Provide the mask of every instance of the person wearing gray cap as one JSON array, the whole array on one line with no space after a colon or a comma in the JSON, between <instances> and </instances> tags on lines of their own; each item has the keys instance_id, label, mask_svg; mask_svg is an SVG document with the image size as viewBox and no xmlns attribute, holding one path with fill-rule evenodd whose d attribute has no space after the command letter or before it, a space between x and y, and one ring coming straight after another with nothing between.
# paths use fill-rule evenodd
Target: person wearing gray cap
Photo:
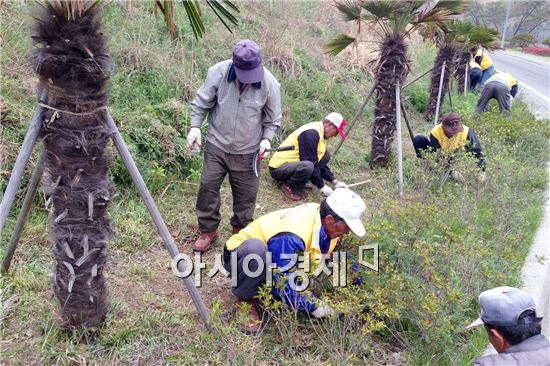
<instances>
[{"instance_id":1,"label":"person wearing gray cap","mask_svg":"<svg viewBox=\"0 0 550 366\"><path fill-rule=\"evenodd\" d=\"M233 198L233 216L230 220L234 234L252 221L259 184L259 179L251 169L253 156L258 152L258 159L264 159L271 146L270 142L281 123L280 85L273 75L264 68L259 46L251 40L241 40L234 46L232 58L218 63L209 68L205 81L190 104L191 110L191 129L187 137L187 147L198 154L201 148L201 125L207 116L208 131L204 156L204 160L196 206L200 235L194 245L196 251L206 252L217 237L217 229L221 219L219 210L221 205L220 188L226 175L229 175Z\"/></svg>"},{"instance_id":2,"label":"person wearing gray cap","mask_svg":"<svg viewBox=\"0 0 550 366\"><path fill-rule=\"evenodd\" d=\"M469 329L484 325L488 334L489 341L498 353L481 357L473 361L472 366L506 366L511 365L524 366L550 366L550 342L541 332L541 324L542 318L537 317L535 304L533 298L526 292L517 288L502 286L485 291L479 295L479 303L481 307L481 316L466 328Z\"/></svg>"}]
</instances>

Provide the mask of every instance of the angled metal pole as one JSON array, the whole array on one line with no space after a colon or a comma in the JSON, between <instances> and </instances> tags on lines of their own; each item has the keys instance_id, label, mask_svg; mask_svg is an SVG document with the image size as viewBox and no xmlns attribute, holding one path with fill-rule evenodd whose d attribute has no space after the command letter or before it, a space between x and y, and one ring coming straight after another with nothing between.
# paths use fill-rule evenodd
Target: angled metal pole
<instances>
[{"instance_id":1,"label":"angled metal pole","mask_svg":"<svg viewBox=\"0 0 550 366\"><path fill-rule=\"evenodd\" d=\"M345 134L347 138L352 129L354 125L362 113L364 109L368 103L374 92L376 88L376 84L374 84L368 94L364 101L356 113L351 122L345 133ZM344 141L345 140L341 139L340 140L332 156L336 156Z\"/></svg>"},{"instance_id":2,"label":"angled metal pole","mask_svg":"<svg viewBox=\"0 0 550 366\"><path fill-rule=\"evenodd\" d=\"M402 146L401 127L401 109L400 88L400 84L398 80L395 87L396 117L397 141L398 163L398 179L399 193L399 197L403 198L403 166L402 162L403 158Z\"/></svg>"},{"instance_id":3,"label":"angled metal pole","mask_svg":"<svg viewBox=\"0 0 550 366\"><path fill-rule=\"evenodd\" d=\"M442 68L439 85L437 101L436 108L436 110L434 118L434 125L437 125L439 114L441 97L443 85L445 70L446 65L446 61L444 61L442 67Z\"/></svg>"},{"instance_id":4,"label":"angled metal pole","mask_svg":"<svg viewBox=\"0 0 550 366\"><path fill-rule=\"evenodd\" d=\"M400 103L401 108L401 112L405 121L410 138L413 145L414 147L414 135L408 119L407 113L405 108L403 102Z\"/></svg>"},{"instance_id":5,"label":"angled metal pole","mask_svg":"<svg viewBox=\"0 0 550 366\"><path fill-rule=\"evenodd\" d=\"M0 204L0 235L2 232L10 210L16 195L16 193L22 179L27 163L37 139L41 126L44 108L39 105L30 123L29 128L23 142L15 163L7 186L1 201ZM43 103L46 100L47 94L46 90L42 90L39 101Z\"/></svg>"},{"instance_id":6,"label":"angled metal pole","mask_svg":"<svg viewBox=\"0 0 550 366\"><path fill-rule=\"evenodd\" d=\"M404 85L402 89L404 89L411 85L415 82L417 81L433 70L433 68L432 68L428 70L408 83Z\"/></svg>"},{"instance_id":7,"label":"angled metal pole","mask_svg":"<svg viewBox=\"0 0 550 366\"><path fill-rule=\"evenodd\" d=\"M13 256L27 220L29 212L44 171L44 151L42 146L36 163L29 183L27 189L25 197L19 214L10 240L7 247L2 263L1 268L2 273L7 273L9 270Z\"/></svg>"},{"instance_id":8,"label":"angled metal pole","mask_svg":"<svg viewBox=\"0 0 550 366\"><path fill-rule=\"evenodd\" d=\"M464 80L464 92L463 90L464 96L466 96L469 83L469 79L468 75L469 69L469 61L467 61L466 64Z\"/></svg>"},{"instance_id":9,"label":"angled metal pole","mask_svg":"<svg viewBox=\"0 0 550 366\"><path fill-rule=\"evenodd\" d=\"M161 238L172 259L175 259L180 253L174 242L172 237L144 181L111 115L107 111L107 123L113 134L112 137L116 147L125 165L128 170L137 189L151 216ZM183 278L186 287L196 307L203 322L210 332L212 328L209 322L209 314L202 299L200 294L194 284L192 277L190 276ZM186 271L185 266L182 260L178 260L177 267L181 274Z\"/></svg>"}]
</instances>

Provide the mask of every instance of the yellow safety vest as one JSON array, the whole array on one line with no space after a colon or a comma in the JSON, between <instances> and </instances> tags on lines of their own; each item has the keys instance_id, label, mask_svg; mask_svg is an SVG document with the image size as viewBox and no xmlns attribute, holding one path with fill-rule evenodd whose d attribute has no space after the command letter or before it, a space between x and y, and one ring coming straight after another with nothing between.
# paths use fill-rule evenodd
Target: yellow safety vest
<instances>
[{"instance_id":1,"label":"yellow safety vest","mask_svg":"<svg viewBox=\"0 0 550 366\"><path fill-rule=\"evenodd\" d=\"M497 81L502 83L508 86L509 90L510 89L515 85L517 84L517 81L511 74L499 72L490 77L486 82L487 83L493 81Z\"/></svg>"},{"instance_id":2,"label":"yellow safety vest","mask_svg":"<svg viewBox=\"0 0 550 366\"><path fill-rule=\"evenodd\" d=\"M431 133L438 141L442 149L448 151L454 151L458 149L465 149L468 143L468 137L467 139L469 129L467 126L463 125L464 130L451 138L447 137L443 129L442 124L439 124L432 129Z\"/></svg>"},{"instance_id":3,"label":"yellow safety vest","mask_svg":"<svg viewBox=\"0 0 550 366\"><path fill-rule=\"evenodd\" d=\"M476 62L473 60L471 60L469 64L471 70L472 69L476 69L474 68L481 69L480 65Z\"/></svg>"},{"instance_id":4,"label":"yellow safety vest","mask_svg":"<svg viewBox=\"0 0 550 366\"><path fill-rule=\"evenodd\" d=\"M321 259L321 252L319 244L319 234L321 227L320 208L320 204L314 203L307 203L302 205L287 209L278 210L267 214L257 219L244 228L237 234L230 237L226 244L227 250L232 251L242 244L245 240L253 238L260 239L267 245L268 240L279 233L288 232L295 234L303 240L305 245L305 252L310 253L315 260ZM328 253L332 252L337 243L337 239L331 239Z\"/></svg>"},{"instance_id":5,"label":"yellow safety vest","mask_svg":"<svg viewBox=\"0 0 550 366\"><path fill-rule=\"evenodd\" d=\"M485 70L489 68L489 67L493 65L493 63L489 55L484 53L484 49L482 48L480 48L477 52L474 58L477 57L481 57L480 66L481 70Z\"/></svg>"},{"instance_id":6,"label":"yellow safety vest","mask_svg":"<svg viewBox=\"0 0 550 366\"><path fill-rule=\"evenodd\" d=\"M326 151L326 144L327 142L324 138L323 122L319 121L306 124L302 126L289 135L280 146L294 146L294 150L275 152L272 157L269 163L269 167L274 168L278 168L286 164L300 161L298 138L301 133L307 130L313 129L317 131L319 135L319 142L317 148L317 152L318 160L321 160Z\"/></svg>"}]
</instances>

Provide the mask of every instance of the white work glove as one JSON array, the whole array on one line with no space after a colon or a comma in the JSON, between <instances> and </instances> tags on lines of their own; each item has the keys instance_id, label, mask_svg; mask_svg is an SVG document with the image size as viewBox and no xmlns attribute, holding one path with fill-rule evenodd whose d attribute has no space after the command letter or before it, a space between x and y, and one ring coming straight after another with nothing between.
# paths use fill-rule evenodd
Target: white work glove
<instances>
[{"instance_id":1,"label":"white work glove","mask_svg":"<svg viewBox=\"0 0 550 366\"><path fill-rule=\"evenodd\" d=\"M200 128L194 127L192 127L187 137L187 145L188 149L195 153L196 153L200 152L201 146L201 133Z\"/></svg>"},{"instance_id":2,"label":"white work glove","mask_svg":"<svg viewBox=\"0 0 550 366\"><path fill-rule=\"evenodd\" d=\"M266 158L269 154L269 152L266 152L266 149L271 149L271 144L269 140L267 139L262 139L259 146L258 160L262 160Z\"/></svg>"},{"instance_id":3,"label":"white work glove","mask_svg":"<svg viewBox=\"0 0 550 366\"><path fill-rule=\"evenodd\" d=\"M326 185L324 185L321 189L320 187L320 192L326 197L328 197L333 191L333 189Z\"/></svg>"},{"instance_id":4,"label":"white work glove","mask_svg":"<svg viewBox=\"0 0 550 366\"><path fill-rule=\"evenodd\" d=\"M335 188L348 188L347 184L341 181L339 181L336 179L335 179L331 182Z\"/></svg>"},{"instance_id":5,"label":"white work glove","mask_svg":"<svg viewBox=\"0 0 550 366\"><path fill-rule=\"evenodd\" d=\"M321 300L318 300L316 310L310 313L316 318L323 318L332 317L336 315L336 312L327 304Z\"/></svg>"},{"instance_id":6,"label":"white work glove","mask_svg":"<svg viewBox=\"0 0 550 366\"><path fill-rule=\"evenodd\" d=\"M453 170L451 173L451 177L456 181L460 183L465 183L465 179L463 175L460 172L456 171Z\"/></svg>"}]
</instances>

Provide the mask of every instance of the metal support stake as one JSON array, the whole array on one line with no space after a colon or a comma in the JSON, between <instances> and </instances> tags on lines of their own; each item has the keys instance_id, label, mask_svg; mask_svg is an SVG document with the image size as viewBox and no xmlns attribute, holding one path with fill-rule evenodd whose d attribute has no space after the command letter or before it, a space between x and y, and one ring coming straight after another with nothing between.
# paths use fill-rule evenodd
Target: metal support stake
<instances>
[{"instance_id":1,"label":"metal support stake","mask_svg":"<svg viewBox=\"0 0 550 366\"><path fill-rule=\"evenodd\" d=\"M412 142L414 147L414 135L408 119L407 113L405 108L404 107L403 102L400 103L400 104L403 117L405 120L408 132L410 136Z\"/></svg>"},{"instance_id":2,"label":"metal support stake","mask_svg":"<svg viewBox=\"0 0 550 366\"><path fill-rule=\"evenodd\" d=\"M466 64L464 79L464 96L468 95L467 94L467 90L469 85L469 79L468 75L469 69L469 61L467 61Z\"/></svg>"},{"instance_id":3,"label":"metal support stake","mask_svg":"<svg viewBox=\"0 0 550 366\"><path fill-rule=\"evenodd\" d=\"M148 210L167 249L172 259L175 259L180 253L148 189L117 127L110 114L111 113L107 113L107 123L113 134L112 137L116 147L125 165L128 170L137 189ZM195 285L191 276L189 276L183 279L186 287L196 307L203 322L209 331L213 331L209 322L209 314ZM177 264L177 268L180 273L185 272L185 265L181 259Z\"/></svg>"},{"instance_id":4,"label":"metal support stake","mask_svg":"<svg viewBox=\"0 0 550 366\"><path fill-rule=\"evenodd\" d=\"M442 67L442 68L439 85L437 101L435 114L434 119L434 125L437 125L439 114L441 97L443 85L445 70L446 65L446 61L444 61Z\"/></svg>"},{"instance_id":5,"label":"metal support stake","mask_svg":"<svg viewBox=\"0 0 550 366\"><path fill-rule=\"evenodd\" d=\"M401 109L400 88L400 84L398 80L395 87L396 109L396 127L397 141L398 163L398 173L399 197L403 198L403 172L402 161L403 157L402 148L401 125Z\"/></svg>"},{"instance_id":6,"label":"metal support stake","mask_svg":"<svg viewBox=\"0 0 550 366\"><path fill-rule=\"evenodd\" d=\"M29 126L28 130L18 155L2 200L0 203L0 235L3 230L5 224L10 210L16 195L16 193L22 179L27 163L37 139L40 129L44 108L40 106L38 106ZM40 97L39 101L44 102L47 96L46 90L43 90Z\"/></svg>"},{"instance_id":7,"label":"metal support stake","mask_svg":"<svg viewBox=\"0 0 550 366\"><path fill-rule=\"evenodd\" d=\"M9 270L13 256L22 233L27 220L30 209L44 171L44 158L45 154L43 148L41 148L38 159L35 166L29 183L27 189L25 197L18 217L9 243L6 249L6 252L2 262L1 269L2 273L7 273Z\"/></svg>"},{"instance_id":8,"label":"metal support stake","mask_svg":"<svg viewBox=\"0 0 550 366\"><path fill-rule=\"evenodd\" d=\"M347 138L352 129L354 125L362 113L364 109L368 103L374 92L376 88L376 84L374 84L368 94L364 101L356 113L351 122L345 133L345 134ZM332 156L336 156L344 141L345 140L341 139L340 140Z\"/></svg>"},{"instance_id":9,"label":"metal support stake","mask_svg":"<svg viewBox=\"0 0 550 366\"><path fill-rule=\"evenodd\" d=\"M433 68L430 69L423 73L422 74L411 81L404 86L403 87L402 89L404 89L411 85L415 82L417 81L433 70Z\"/></svg>"}]
</instances>

